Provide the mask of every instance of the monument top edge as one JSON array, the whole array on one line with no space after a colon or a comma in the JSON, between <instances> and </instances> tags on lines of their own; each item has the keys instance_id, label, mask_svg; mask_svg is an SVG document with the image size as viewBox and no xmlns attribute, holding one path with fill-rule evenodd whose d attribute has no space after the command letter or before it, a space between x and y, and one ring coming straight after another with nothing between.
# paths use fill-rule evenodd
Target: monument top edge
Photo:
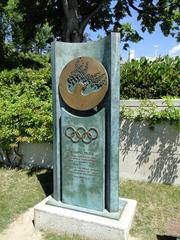
<instances>
[{"instance_id":1,"label":"monument top edge","mask_svg":"<svg viewBox=\"0 0 180 240\"><path fill-rule=\"evenodd\" d=\"M91 41L83 42L65 42L56 40L50 43L53 45L55 44L56 45L73 45L71 44L76 45L80 45L78 44L85 45L94 44L102 42L106 40L111 37L119 38L120 37L120 33L116 32L111 32L110 34L100 39Z\"/></svg>"}]
</instances>

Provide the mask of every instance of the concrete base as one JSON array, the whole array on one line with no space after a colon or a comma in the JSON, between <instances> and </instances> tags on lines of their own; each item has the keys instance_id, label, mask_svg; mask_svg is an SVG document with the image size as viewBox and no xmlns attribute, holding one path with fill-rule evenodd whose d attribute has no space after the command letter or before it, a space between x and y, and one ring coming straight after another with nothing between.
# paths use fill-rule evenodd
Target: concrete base
<instances>
[{"instance_id":1,"label":"concrete base","mask_svg":"<svg viewBox=\"0 0 180 240\"><path fill-rule=\"evenodd\" d=\"M85 213L58 207L45 204L50 200L51 196L49 196L41 202L34 207L34 220L36 228L41 230L50 231L60 234L67 234L71 235L76 234L86 237L90 239L99 240L127 240L129 232L135 212L137 202L134 200L122 199L128 201L123 211L119 220L116 220Z\"/></svg>"}]
</instances>

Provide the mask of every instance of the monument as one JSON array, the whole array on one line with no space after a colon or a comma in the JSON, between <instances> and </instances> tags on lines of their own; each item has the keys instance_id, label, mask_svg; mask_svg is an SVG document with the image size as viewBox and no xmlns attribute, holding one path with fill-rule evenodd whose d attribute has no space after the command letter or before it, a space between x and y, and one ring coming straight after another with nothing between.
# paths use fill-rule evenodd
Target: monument
<instances>
[{"instance_id":1,"label":"monument","mask_svg":"<svg viewBox=\"0 0 180 240\"><path fill-rule=\"evenodd\" d=\"M120 51L120 41L118 33L112 33L107 37L96 42L80 43L74 43L54 42L52 45L52 54L53 110L54 127L53 152L53 169L54 177L53 181L54 185L53 195L48 197L35 207L35 226L40 229L51 230L60 233L79 234L92 239L127 239L128 233L136 207L136 201L119 198L119 113L120 91L119 87L120 83L120 59L119 55Z\"/></svg>"}]
</instances>

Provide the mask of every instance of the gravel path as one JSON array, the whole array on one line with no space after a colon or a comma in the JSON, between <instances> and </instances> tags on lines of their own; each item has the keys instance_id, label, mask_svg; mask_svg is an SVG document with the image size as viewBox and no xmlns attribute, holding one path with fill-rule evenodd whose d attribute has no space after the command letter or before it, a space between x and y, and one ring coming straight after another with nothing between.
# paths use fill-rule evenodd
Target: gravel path
<instances>
[{"instance_id":1,"label":"gravel path","mask_svg":"<svg viewBox=\"0 0 180 240\"><path fill-rule=\"evenodd\" d=\"M33 208L31 208L23 214L19 215L19 217L12 223L8 226L8 228L3 231L0 235L0 240L43 240L42 233L34 228L33 221Z\"/></svg>"}]
</instances>

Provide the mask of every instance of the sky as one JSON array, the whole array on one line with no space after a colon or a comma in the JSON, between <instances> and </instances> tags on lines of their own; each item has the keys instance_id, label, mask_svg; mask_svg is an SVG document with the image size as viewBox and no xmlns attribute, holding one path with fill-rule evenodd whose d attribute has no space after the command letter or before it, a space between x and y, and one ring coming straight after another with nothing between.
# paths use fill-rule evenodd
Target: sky
<instances>
[{"instance_id":1,"label":"sky","mask_svg":"<svg viewBox=\"0 0 180 240\"><path fill-rule=\"evenodd\" d=\"M155 33L154 31L151 35L147 32L143 33L140 30L140 24L136 19L136 15L135 11L132 11L132 13L133 17L126 17L123 21L124 23L127 22L131 23L133 28L137 30L143 38L144 39L137 43L129 43L130 47L129 49L131 49L135 50L135 57L138 58L145 56L148 57L163 56L168 54L172 56L180 55L180 43L177 43L176 39L170 36L166 37L165 37L161 31L159 26L156 26ZM87 31L92 39L95 40L97 39L98 35L105 36L105 34L103 30L101 30L95 33L88 28L87 27ZM128 58L128 51L123 50L123 44L121 44L121 56L123 60L127 60Z\"/></svg>"}]
</instances>

